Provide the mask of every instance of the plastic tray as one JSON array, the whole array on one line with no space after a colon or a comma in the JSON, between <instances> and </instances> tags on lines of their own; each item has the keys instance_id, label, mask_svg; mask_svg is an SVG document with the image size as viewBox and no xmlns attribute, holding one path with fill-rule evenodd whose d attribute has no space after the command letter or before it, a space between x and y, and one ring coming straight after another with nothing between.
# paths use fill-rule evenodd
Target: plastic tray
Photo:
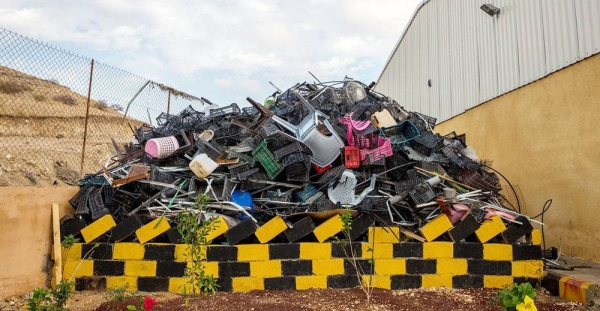
<instances>
[{"instance_id":1,"label":"plastic tray","mask_svg":"<svg viewBox=\"0 0 600 311\"><path fill-rule=\"evenodd\" d=\"M388 127L382 127L380 130L380 134L384 137L389 138L392 145L394 151L398 151L404 146L408 144L420 135L420 134L416 126L414 126L412 122L406 120L394 126Z\"/></svg>"},{"instance_id":2,"label":"plastic tray","mask_svg":"<svg viewBox=\"0 0 600 311\"><path fill-rule=\"evenodd\" d=\"M440 148L443 144L443 138L429 131L422 134L414 139L412 146L413 149L423 154L424 155L429 156L436 150Z\"/></svg>"},{"instance_id":3,"label":"plastic tray","mask_svg":"<svg viewBox=\"0 0 600 311\"><path fill-rule=\"evenodd\" d=\"M417 205L427 203L431 201L436 198L436 194L435 193L431 188L428 183L422 183L418 185L409 190L409 196L414 204Z\"/></svg>"}]
</instances>

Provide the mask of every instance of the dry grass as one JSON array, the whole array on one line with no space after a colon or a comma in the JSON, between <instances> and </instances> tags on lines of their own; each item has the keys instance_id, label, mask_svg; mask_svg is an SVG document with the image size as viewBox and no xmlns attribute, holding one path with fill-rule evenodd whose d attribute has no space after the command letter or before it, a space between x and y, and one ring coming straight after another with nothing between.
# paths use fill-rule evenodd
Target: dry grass
<instances>
[{"instance_id":1,"label":"dry grass","mask_svg":"<svg viewBox=\"0 0 600 311\"><path fill-rule=\"evenodd\" d=\"M0 92L6 94L17 94L25 92L28 92L32 90L30 86L14 80L2 80L4 81L0 81Z\"/></svg>"},{"instance_id":2,"label":"dry grass","mask_svg":"<svg viewBox=\"0 0 600 311\"><path fill-rule=\"evenodd\" d=\"M62 103L66 105L72 106L77 105L77 101L72 95L68 94L60 94L53 96L53 100Z\"/></svg>"}]
</instances>

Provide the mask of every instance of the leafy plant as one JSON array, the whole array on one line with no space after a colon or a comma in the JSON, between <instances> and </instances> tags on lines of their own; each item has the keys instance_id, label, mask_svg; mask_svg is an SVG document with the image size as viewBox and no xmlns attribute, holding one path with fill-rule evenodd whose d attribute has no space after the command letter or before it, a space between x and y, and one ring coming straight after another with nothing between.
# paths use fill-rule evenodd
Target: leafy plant
<instances>
[{"instance_id":1,"label":"leafy plant","mask_svg":"<svg viewBox=\"0 0 600 311\"><path fill-rule=\"evenodd\" d=\"M61 311L66 310L65 307L67 301L72 291L75 282L67 281L62 280L59 284L58 283L55 290L48 290L42 287L36 288L33 292L32 297L28 299L28 309L34 311L42 310L55 311Z\"/></svg>"},{"instance_id":2,"label":"leafy plant","mask_svg":"<svg viewBox=\"0 0 600 311\"><path fill-rule=\"evenodd\" d=\"M33 311L44 310L49 310L52 300L50 295L50 291L44 288L40 287L34 290L31 298L27 299L28 305L28 309Z\"/></svg>"},{"instance_id":3,"label":"leafy plant","mask_svg":"<svg viewBox=\"0 0 600 311\"><path fill-rule=\"evenodd\" d=\"M205 273L204 266L206 246L211 243L207 238L211 231L215 230L219 220L215 218L204 219L203 213L206 209L208 197L205 195L196 198L196 204L178 213L176 217L177 227L182 237L182 242L187 245L186 259L191 264L186 268L185 273L187 280L183 288L183 294L198 295L200 292L206 295L216 293L218 286L214 277ZM186 307L189 302L189 295L186 299ZM188 293L188 287L191 292Z\"/></svg>"},{"instance_id":4,"label":"leafy plant","mask_svg":"<svg viewBox=\"0 0 600 311\"><path fill-rule=\"evenodd\" d=\"M108 291L108 298L112 303L122 301L133 295L133 294L127 291L127 289L129 285L127 282L120 287L109 288Z\"/></svg>"},{"instance_id":5,"label":"leafy plant","mask_svg":"<svg viewBox=\"0 0 600 311\"><path fill-rule=\"evenodd\" d=\"M370 306L370 303L374 287L373 286L372 273L374 261L373 262L374 256L372 246L368 247L366 251L371 254L371 258L368 260L370 271L365 271L365 268L360 264L361 260L357 255L356 250L353 249L353 244L351 243L350 234L353 218L348 206L346 212L340 215L342 224L342 229L341 231L344 237L343 239L336 238L338 244L341 248L346 258L354 270L358 280L359 286L366 296L366 305L369 310ZM364 276L368 276L368 281L365 280Z\"/></svg>"},{"instance_id":6,"label":"leafy plant","mask_svg":"<svg viewBox=\"0 0 600 311\"><path fill-rule=\"evenodd\" d=\"M71 234L64 237L62 243L61 241L61 246L66 248L69 249L76 243L77 243L81 242L79 238L75 238L74 235Z\"/></svg>"},{"instance_id":7,"label":"leafy plant","mask_svg":"<svg viewBox=\"0 0 600 311\"><path fill-rule=\"evenodd\" d=\"M72 292L75 283L72 281L68 281L62 280L58 285L57 283L56 289L52 290L52 294L55 300L54 305L54 310L64 310L66 303Z\"/></svg>"},{"instance_id":8,"label":"leafy plant","mask_svg":"<svg viewBox=\"0 0 600 311\"><path fill-rule=\"evenodd\" d=\"M511 287L500 290L498 292L495 303L503 308L503 310L512 311L533 310L537 310L533 301L536 295L536 294L530 283L525 282L519 285L515 284Z\"/></svg>"}]
</instances>

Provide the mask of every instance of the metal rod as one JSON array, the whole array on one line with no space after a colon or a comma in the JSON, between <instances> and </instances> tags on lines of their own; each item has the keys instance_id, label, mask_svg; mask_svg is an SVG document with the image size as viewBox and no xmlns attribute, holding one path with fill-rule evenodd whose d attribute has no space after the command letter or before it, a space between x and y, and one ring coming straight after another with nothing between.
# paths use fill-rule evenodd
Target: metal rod
<instances>
[{"instance_id":1,"label":"metal rod","mask_svg":"<svg viewBox=\"0 0 600 311\"><path fill-rule=\"evenodd\" d=\"M133 102L139 95L147 86L151 81L149 79L137 92L128 103L126 107L126 109L122 119L122 123L124 122L129 110L130 106Z\"/></svg>"},{"instance_id":2,"label":"metal rod","mask_svg":"<svg viewBox=\"0 0 600 311\"><path fill-rule=\"evenodd\" d=\"M92 59L91 62L89 81L87 101L86 107L86 111L84 127L83 142L81 160L80 171L80 175L83 174L83 170L85 159L85 155L87 135L88 124L89 116L89 112L91 97L91 93L93 78L94 63L94 59Z\"/></svg>"},{"instance_id":3,"label":"metal rod","mask_svg":"<svg viewBox=\"0 0 600 311\"><path fill-rule=\"evenodd\" d=\"M168 93L168 97L167 110L167 114L170 114L170 110L171 98L171 91L169 88Z\"/></svg>"}]
</instances>

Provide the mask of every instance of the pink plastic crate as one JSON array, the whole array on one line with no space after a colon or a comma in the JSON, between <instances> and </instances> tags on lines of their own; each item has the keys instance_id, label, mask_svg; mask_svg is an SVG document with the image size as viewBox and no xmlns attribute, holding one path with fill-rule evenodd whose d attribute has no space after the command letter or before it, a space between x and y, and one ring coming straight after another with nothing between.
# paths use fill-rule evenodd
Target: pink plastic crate
<instances>
[{"instance_id":1,"label":"pink plastic crate","mask_svg":"<svg viewBox=\"0 0 600 311\"><path fill-rule=\"evenodd\" d=\"M373 162L380 160L382 158L392 156L393 154L391 143L389 139L381 137L377 137L377 147L373 149L368 150L362 149L360 151L360 158L363 164L372 164L370 163L365 163L366 161L367 155L370 155L370 161Z\"/></svg>"}]
</instances>

